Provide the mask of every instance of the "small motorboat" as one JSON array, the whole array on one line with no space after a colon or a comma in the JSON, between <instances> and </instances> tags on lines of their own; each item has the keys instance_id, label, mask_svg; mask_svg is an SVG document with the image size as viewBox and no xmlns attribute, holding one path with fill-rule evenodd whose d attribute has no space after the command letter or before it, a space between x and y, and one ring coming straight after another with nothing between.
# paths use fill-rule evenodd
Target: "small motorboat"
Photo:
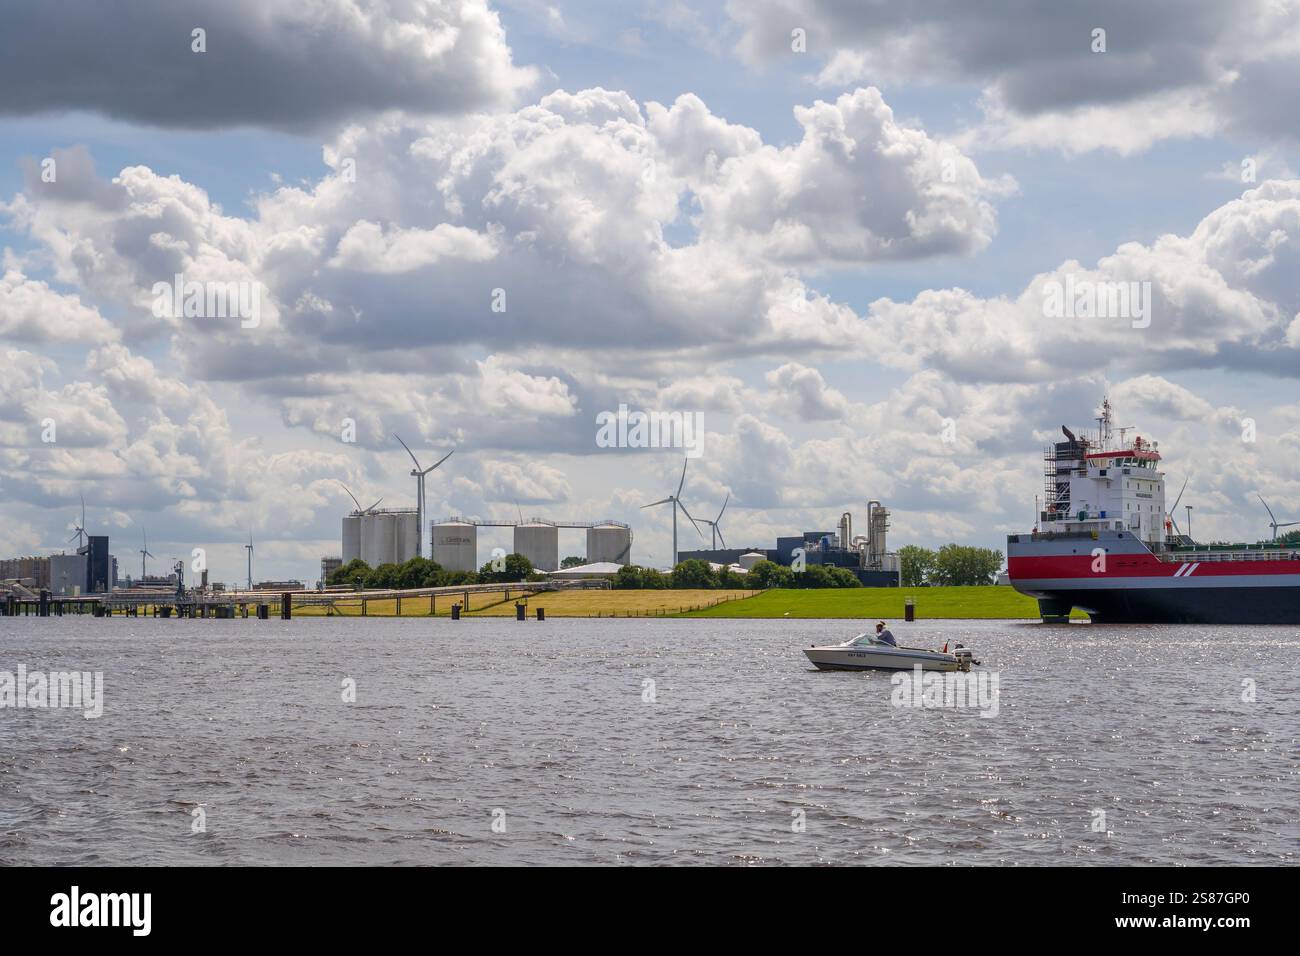
<instances>
[{"instance_id":1,"label":"small motorboat","mask_svg":"<svg viewBox=\"0 0 1300 956\"><path fill-rule=\"evenodd\" d=\"M974 662L972 651L960 644L955 645L954 652L892 645L879 640L874 634L863 633L852 639L837 645L813 646L804 650L805 655L818 669L827 670L911 670L919 665L923 670L968 672Z\"/></svg>"}]
</instances>

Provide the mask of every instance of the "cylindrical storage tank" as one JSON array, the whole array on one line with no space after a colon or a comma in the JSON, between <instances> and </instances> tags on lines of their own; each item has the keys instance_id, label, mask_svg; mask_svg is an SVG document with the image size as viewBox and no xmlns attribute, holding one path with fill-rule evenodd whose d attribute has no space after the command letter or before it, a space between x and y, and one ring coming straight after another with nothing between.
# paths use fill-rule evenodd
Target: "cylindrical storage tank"
<instances>
[{"instance_id":1,"label":"cylindrical storage tank","mask_svg":"<svg viewBox=\"0 0 1300 956\"><path fill-rule=\"evenodd\" d=\"M558 571L559 561L558 528L554 525L546 522L534 521L514 526L513 543L513 550L527 558L535 569L542 571Z\"/></svg>"},{"instance_id":2,"label":"cylindrical storage tank","mask_svg":"<svg viewBox=\"0 0 1300 956\"><path fill-rule=\"evenodd\" d=\"M758 561L767 560L766 555L758 552L750 552L741 555L738 560L738 564L747 571L752 569Z\"/></svg>"},{"instance_id":3,"label":"cylindrical storage tank","mask_svg":"<svg viewBox=\"0 0 1300 956\"><path fill-rule=\"evenodd\" d=\"M625 526L613 523L597 524L587 530L587 559L589 563L608 562L626 565L630 563L631 530Z\"/></svg>"},{"instance_id":4,"label":"cylindrical storage tank","mask_svg":"<svg viewBox=\"0 0 1300 956\"><path fill-rule=\"evenodd\" d=\"M393 562L395 556L396 516L390 513L374 513L364 516L362 527L362 557L370 567L374 568L380 565Z\"/></svg>"},{"instance_id":5,"label":"cylindrical storage tank","mask_svg":"<svg viewBox=\"0 0 1300 956\"><path fill-rule=\"evenodd\" d=\"M376 540L379 528L378 515L373 513L367 513L362 516L361 523L361 559L372 568L377 565L375 558L377 549Z\"/></svg>"},{"instance_id":6,"label":"cylindrical storage tank","mask_svg":"<svg viewBox=\"0 0 1300 956\"><path fill-rule=\"evenodd\" d=\"M358 514L349 514L342 519L342 544L341 555L344 564L361 557L362 517Z\"/></svg>"},{"instance_id":7,"label":"cylindrical storage tank","mask_svg":"<svg viewBox=\"0 0 1300 956\"><path fill-rule=\"evenodd\" d=\"M445 522L434 523L432 527L432 558L444 569L450 571L477 571L477 526L467 521L450 520Z\"/></svg>"},{"instance_id":8,"label":"cylindrical storage tank","mask_svg":"<svg viewBox=\"0 0 1300 956\"><path fill-rule=\"evenodd\" d=\"M418 515L414 512L404 512L394 516L395 520L395 563L403 563L417 555L416 549L419 533Z\"/></svg>"}]
</instances>

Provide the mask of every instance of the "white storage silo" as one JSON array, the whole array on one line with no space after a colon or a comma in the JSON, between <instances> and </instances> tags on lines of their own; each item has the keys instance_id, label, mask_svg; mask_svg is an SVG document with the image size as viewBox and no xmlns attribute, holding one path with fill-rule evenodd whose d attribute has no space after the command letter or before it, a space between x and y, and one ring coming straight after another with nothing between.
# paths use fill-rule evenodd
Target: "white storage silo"
<instances>
[{"instance_id":1,"label":"white storage silo","mask_svg":"<svg viewBox=\"0 0 1300 956\"><path fill-rule=\"evenodd\" d=\"M373 512L363 516L362 527L362 558L372 568L395 561L396 516L391 513Z\"/></svg>"},{"instance_id":2,"label":"white storage silo","mask_svg":"<svg viewBox=\"0 0 1300 956\"><path fill-rule=\"evenodd\" d=\"M587 529L587 563L610 562L626 565L630 563L631 529L625 525L613 522L606 522Z\"/></svg>"},{"instance_id":3,"label":"white storage silo","mask_svg":"<svg viewBox=\"0 0 1300 956\"><path fill-rule=\"evenodd\" d=\"M376 552L376 538L378 531L378 514L371 512L363 515L361 521L361 559L372 568L376 566L375 558Z\"/></svg>"},{"instance_id":4,"label":"white storage silo","mask_svg":"<svg viewBox=\"0 0 1300 956\"><path fill-rule=\"evenodd\" d=\"M477 526L467 520L451 519L447 521L434 523L432 527L432 558L444 569L450 571L477 571L479 567L477 563Z\"/></svg>"},{"instance_id":5,"label":"white storage silo","mask_svg":"<svg viewBox=\"0 0 1300 956\"><path fill-rule=\"evenodd\" d=\"M376 539L376 552L377 564L394 563L396 555L397 515L390 513L378 515L378 529Z\"/></svg>"},{"instance_id":6,"label":"white storage silo","mask_svg":"<svg viewBox=\"0 0 1300 956\"><path fill-rule=\"evenodd\" d=\"M342 519L342 546L341 550L342 560L344 564L361 557L362 518L360 514L349 514Z\"/></svg>"},{"instance_id":7,"label":"white storage silo","mask_svg":"<svg viewBox=\"0 0 1300 956\"><path fill-rule=\"evenodd\" d=\"M553 571L558 570L559 561L558 529L554 524L537 520L514 526L513 550L527 558L536 570Z\"/></svg>"},{"instance_id":8,"label":"white storage silo","mask_svg":"<svg viewBox=\"0 0 1300 956\"><path fill-rule=\"evenodd\" d=\"M767 560L766 554L758 552L748 552L740 556L737 563L747 571L752 569L757 562Z\"/></svg>"},{"instance_id":9,"label":"white storage silo","mask_svg":"<svg viewBox=\"0 0 1300 956\"><path fill-rule=\"evenodd\" d=\"M412 511L394 515L395 523L395 552L393 560L397 563L402 563L416 556L419 531L419 520L416 512Z\"/></svg>"}]
</instances>

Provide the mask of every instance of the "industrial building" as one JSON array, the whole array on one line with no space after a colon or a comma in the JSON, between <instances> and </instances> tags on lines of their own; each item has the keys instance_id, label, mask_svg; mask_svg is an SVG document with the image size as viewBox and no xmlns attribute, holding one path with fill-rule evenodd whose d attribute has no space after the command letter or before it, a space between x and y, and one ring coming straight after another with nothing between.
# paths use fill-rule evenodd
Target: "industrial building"
<instances>
[{"instance_id":1,"label":"industrial building","mask_svg":"<svg viewBox=\"0 0 1300 956\"><path fill-rule=\"evenodd\" d=\"M30 556L0 560L0 580L17 582L34 591L48 590L54 595L70 597L90 593L106 593L116 586L116 559L108 552L108 536L87 536L87 543L74 554L63 553L49 556Z\"/></svg>"},{"instance_id":2,"label":"industrial building","mask_svg":"<svg viewBox=\"0 0 1300 956\"><path fill-rule=\"evenodd\" d=\"M50 558L29 556L0 560L0 580L14 581L34 590L48 589L50 585Z\"/></svg>"},{"instance_id":3,"label":"industrial building","mask_svg":"<svg viewBox=\"0 0 1300 956\"><path fill-rule=\"evenodd\" d=\"M87 581L87 556L83 554L58 554L49 556L49 589L54 596L79 596L85 589Z\"/></svg>"},{"instance_id":4,"label":"industrial building","mask_svg":"<svg viewBox=\"0 0 1300 956\"><path fill-rule=\"evenodd\" d=\"M86 535L86 545L78 551L85 555L87 563L85 593L108 593L115 584L115 570L114 563L108 551L109 539L107 535Z\"/></svg>"},{"instance_id":5,"label":"industrial building","mask_svg":"<svg viewBox=\"0 0 1300 956\"><path fill-rule=\"evenodd\" d=\"M799 535L778 537L774 548L712 549L680 552L680 560L702 560L721 565L739 565L747 570L759 560L765 559L786 566L793 564L800 549L805 564L844 568L852 572L866 587L897 587L902 582L897 554L887 551L888 511L875 500L868 504L867 535L853 536L852 513L845 512L840 518L838 531L807 531Z\"/></svg>"},{"instance_id":6,"label":"industrial building","mask_svg":"<svg viewBox=\"0 0 1300 956\"><path fill-rule=\"evenodd\" d=\"M330 575L344 564L342 557L327 556L321 558L320 569L320 578L319 585L322 587L327 586Z\"/></svg>"}]
</instances>

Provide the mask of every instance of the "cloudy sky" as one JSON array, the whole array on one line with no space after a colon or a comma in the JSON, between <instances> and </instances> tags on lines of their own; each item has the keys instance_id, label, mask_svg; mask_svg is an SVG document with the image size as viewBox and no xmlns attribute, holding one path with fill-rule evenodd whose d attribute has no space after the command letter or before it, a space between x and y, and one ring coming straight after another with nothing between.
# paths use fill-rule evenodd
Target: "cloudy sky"
<instances>
[{"instance_id":1,"label":"cloudy sky","mask_svg":"<svg viewBox=\"0 0 1300 956\"><path fill-rule=\"evenodd\" d=\"M109 533L125 574L145 528L160 567L204 546L217 581L242 578L248 530L257 544L255 577L317 578L320 555L337 553L344 481L362 500L412 505L415 485L394 431L429 459L458 450L429 480L429 514L630 521L636 561L665 566L671 545L668 510L638 511L676 486L679 451L598 447L596 415L619 407L703 413L706 435L683 498L699 518L733 497L722 528L732 546L770 546L775 535L829 527L878 498L893 510L892 544L961 541L996 547L1031 523L1044 446L1064 423L1084 428L1108 391L1121 424L1159 441L1174 491L1187 478L1197 537L1258 538L1268 533L1260 492L1284 521L1300 517L1300 11L1295 0L1096 0L1088 4L798 0L580 2L533 0L146 0L128 5L58 0L5 10L0 65L0 556L64 549L84 494L90 531ZM1149 319L1047 316L1044 289L1054 283L1149 283ZM257 323L159 305L158 285L184 281L259 290ZM583 553L576 531L561 553Z\"/></svg>"}]
</instances>

